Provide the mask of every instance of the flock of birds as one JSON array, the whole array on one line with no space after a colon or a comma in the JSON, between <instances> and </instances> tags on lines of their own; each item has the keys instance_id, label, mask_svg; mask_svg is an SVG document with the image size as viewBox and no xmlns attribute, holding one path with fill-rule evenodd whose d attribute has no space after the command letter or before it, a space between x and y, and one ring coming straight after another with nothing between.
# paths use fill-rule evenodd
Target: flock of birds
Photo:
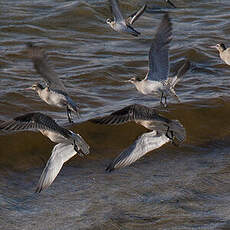
<instances>
[{"instance_id":1,"label":"flock of birds","mask_svg":"<svg viewBox=\"0 0 230 230\"><path fill-rule=\"evenodd\" d=\"M166 143L170 142L177 145L185 140L186 136L185 130L182 124L177 120L171 120L162 116L153 108L137 104L133 104L104 117L90 120L95 123L108 125L121 124L131 121L133 121L152 131L143 134L137 140L110 163L106 170L111 171L116 168L128 166L149 152L160 147ZM28 130L39 131L53 142L57 143L53 149L50 157L43 171L36 188L36 192L40 192L51 184L57 176L63 165L67 161L75 155L84 156L89 154L90 147L80 135L60 126L50 117L42 113L34 112L20 116L8 121L0 121L0 129L3 131ZM158 27L149 51L149 67L145 78L132 78L127 81L135 85L136 89L142 94L156 96L160 98L160 102L162 106L167 107L167 98L172 97L180 102L179 98L176 94L174 87L181 79L190 67L190 63L187 59L179 69L174 77L169 77L169 46L172 36L172 25L168 13L165 13ZM72 113L79 117L79 107L71 98L62 82L56 73L52 69L48 63L48 59L44 50L30 42L27 46L28 55L31 59L38 74L42 77L46 84L45 86L39 83L34 84L28 88L34 90L44 102L50 105L59 107L65 109L69 123L73 123L73 118ZM109 0L113 16L113 20L107 18L106 22L110 25L112 29L121 33L127 33L137 37L141 34L131 26L143 13L147 6L143 6L136 12L131 15L125 20L122 14L117 0ZM221 59L230 65L230 49L226 49L224 44L218 44L214 47L219 51ZM176 7L171 1L165 0L173 7Z\"/></svg>"}]
</instances>

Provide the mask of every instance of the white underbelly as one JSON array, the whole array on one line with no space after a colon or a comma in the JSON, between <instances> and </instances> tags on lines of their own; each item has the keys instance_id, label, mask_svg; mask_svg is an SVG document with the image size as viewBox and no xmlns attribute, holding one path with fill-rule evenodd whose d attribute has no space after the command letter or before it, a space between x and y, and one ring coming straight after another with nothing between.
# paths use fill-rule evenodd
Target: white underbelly
<instances>
[{"instance_id":1,"label":"white underbelly","mask_svg":"<svg viewBox=\"0 0 230 230\"><path fill-rule=\"evenodd\" d=\"M47 104L59 107L65 107L65 103L64 103L66 99L65 98L63 95L55 93L56 92L50 91L48 92L50 93L47 93L45 92L40 95L41 99L43 99Z\"/></svg>"},{"instance_id":2,"label":"white underbelly","mask_svg":"<svg viewBox=\"0 0 230 230\"><path fill-rule=\"evenodd\" d=\"M164 86L161 82L155 81L141 81L143 82L139 82L141 83L136 85L138 92L139 90L142 94L149 95L161 96L161 95L164 90Z\"/></svg>"},{"instance_id":3,"label":"white underbelly","mask_svg":"<svg viewBox=\"0 0 230 230\"><path fill-rule=\"evenodd\" d=\"M39 130L43 135L48 137L52 142L59 143L69 142L69 140L60 134L52 131L44 130Z\"/></svg>"}]
</instances>

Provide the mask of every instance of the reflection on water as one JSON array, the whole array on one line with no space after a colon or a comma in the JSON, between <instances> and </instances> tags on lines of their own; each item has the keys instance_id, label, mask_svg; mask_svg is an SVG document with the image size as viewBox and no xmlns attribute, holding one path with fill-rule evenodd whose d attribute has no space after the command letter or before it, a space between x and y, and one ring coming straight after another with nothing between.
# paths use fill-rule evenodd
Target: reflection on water
<instances>
[{"instance_id":1,"label":"reflection on water","mask_svg":"<svg viewBox=\"0 0 230 230\"><path fill-rule=\"evenodd\" d=\"M108 3L104 0L70 1L24 1L2 0L0 12L0 104L1 108L0 120L9 119L26 112L39 111L52 116L61 124L66 125L65 111L50 106L42 102L34 92L26 92L25 88L40 80L25 52L25 43L31 41L42 46L46 49L53 67L63 80L73 100L79 103L81 110L81 120L70 128L82 135L91 146L91 154L85 159L76 157L67 163L50 188L38 195L33 192L46 161L49 157L54 144L40 134L32 132L0 133L0 229L32 229L63 229L229 229L229 187L230 158L229 151L230 131L229 67L219 59L217 51L207 48L211 45L222 42L228 46L230 1L188 1L174 0L177 9L169 9L173 25L173 39L170 46L171 73L175 72L186 57L192 61L191 71L187 73L176 89L183 103L179 104L170 99L169 110L160 112L169 119L178 119L186 129L188 140L179 148L169 144L150 153L131 166L106 174L104 170L109 162L146 130L142 127L132 123L119 126L106 127L93 124L87 121L93 117L106 115L125 106L136 103L160 108L158 99L139 95L133 85L123 82L133 76L145 77L148 64L148 51L157 26L161 19L163 10L153 10L154 4L165 7L162 1L146 1L149 5L148 11L136 22L135 28L143 34L140 38L134 38L116 33L104 23L110 15ZM136 1L122 1L123 13L134 12L144 2Z\"/></svg>"}]
</instances>

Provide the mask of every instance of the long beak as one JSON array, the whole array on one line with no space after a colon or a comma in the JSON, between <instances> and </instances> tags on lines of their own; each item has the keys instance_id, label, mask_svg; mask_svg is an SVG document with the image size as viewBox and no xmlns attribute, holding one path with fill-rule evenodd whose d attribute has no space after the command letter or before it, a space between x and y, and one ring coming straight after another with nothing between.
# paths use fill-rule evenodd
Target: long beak
<instances>
[{"instance_id":1,"label":"long beak","mask_svg":"<svg viewBox=\"0 0 230 230\"><path fill-rule=\"evenodd\" d=\"M32 87L27 87L29 88L25 88L25 90L33 90Z\"/></svg>"},{"instance_id":2,"label":"long beak","mask_svg":"<svg viewBox=\"0 0 230 230\"><path fill-rule=\"evenodd\" d=\"M216 46L209 46L209 48L216 48Z\"/></svg>"},{"instance_id":3,"label":"long beak","mask_svg":"<svg viewBox=\"0 0 230 230\"><path fill-rule=\"evenodd\" d=\"M130 78L129 80L125 80L122 82L131 82Z\"/></svg>"},{"instance_id":4,"label":"long beak","mask_svg":"<svg viewBox=\"0 0 230 230\"><path fill-rule=\"evenodd\" d=\"M177 8L176 7L170 0L166 0L166 2L170 4L173 8Z\"/></svg>"}]
</instances>

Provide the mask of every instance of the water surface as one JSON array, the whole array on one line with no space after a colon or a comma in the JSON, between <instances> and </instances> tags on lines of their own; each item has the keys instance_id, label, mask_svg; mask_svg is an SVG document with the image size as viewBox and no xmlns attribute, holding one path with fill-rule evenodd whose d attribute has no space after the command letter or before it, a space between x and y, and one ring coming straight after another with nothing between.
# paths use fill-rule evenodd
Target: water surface
<instances>
[{"instance_id":1,"label":"water surface","mask_svg":"<svg viewBox=\"0 0 230 230\"><path fill-rule=\"evenodd\" d=\"M143 34L138 39L114 32L104 22L110 15L108 2L104 0L71 1L53 0L46 1L12 0L1 0L0 15L0 120L5 120L32 111L39 111L54 117L61 125L66 125L66 112L43 103L34 92L23 90L36 82L41 81L25 51L25 43L32 42L40 45L47 50L50 62L65 84L72 98L79 103L81 110L81 119L70 128L83 136L91 146L91 153L86 159L75 157L68 162L50 187L40 194L34 194L35 188L46 161L49 157L54 144L40 134L31 132L1 133L0 138L0 223L1 229L163 229L230 229L230 186L229 182L230 164L230 127L229 116L230 112L229 81L230 68L220 60L216 51L208 47L222 42L229 46L229 36L230 4L228 0L218 1L191 1L173 0L178 9L168 9L163 1L145 1L149 4L147 11L135 24L135 28ZM160 112L166 117L179 120L186 128L187 136L186 142L179 148L168 144L146 156L131 166L109 173L103 171L109 162L146 130L134 123L109 127L92 124L88 120L95 117L106 115L125 106L137 103L161 109L158 99L140 95L133 85L123 82L133 76L145 77L147 69L149 48L157 27L165 11L169 11L173 26L173 39L170 45L171 74L174 74L185 58L191 60L192 68L178 85L176 90L183 103L178 104L171 99L168 111ZM132 12L142 5L143 1L129 0L121 3L124 13Z\"/></svg>"}]
</instances>

